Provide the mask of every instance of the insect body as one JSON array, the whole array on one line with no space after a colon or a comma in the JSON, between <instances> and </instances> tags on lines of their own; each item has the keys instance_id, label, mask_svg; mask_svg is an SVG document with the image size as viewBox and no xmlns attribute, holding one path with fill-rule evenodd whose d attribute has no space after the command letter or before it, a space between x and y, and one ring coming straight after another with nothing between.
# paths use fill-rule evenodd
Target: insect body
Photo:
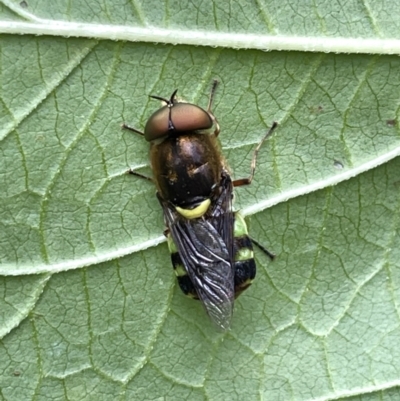
<instances>
[{"instance_id":1,"label":"insect body","mask_svg":"<svg viewBox=\"0 0 400 401\"><path fill-rule=\"evenodd\" d=\"M266 138L270 135L278 123L274 124L256 148L253 158L251 174L248 178L232 181L225 161L221 153L217 137L219 133L219 124L210 109L217 84L214 80L207 111L191 103L177 102L176 97L177 90L167 99L151 96L167 103L148 119L143 133L124 124L123 127L144 136L150 143L150 157L154 180L131 170L130 173L154 182L157 189L157 197L162 207L167 228L166 233L173 266L181 289L187 295L201 301L211 319L219 328L229 329L232 316L234 299L250 285L256 274L252 243L248 235L246 224L241 215L232 209L233 187L250 184L254 174L257 152ZM269 257L274 258L264 247L260 247Z\"/></svg>"}]
</instances>

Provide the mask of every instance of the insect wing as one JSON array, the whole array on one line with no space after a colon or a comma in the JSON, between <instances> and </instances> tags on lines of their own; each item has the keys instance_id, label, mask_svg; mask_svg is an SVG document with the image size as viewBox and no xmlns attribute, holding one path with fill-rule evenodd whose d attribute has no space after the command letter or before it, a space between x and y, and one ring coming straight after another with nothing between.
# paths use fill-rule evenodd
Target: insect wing
<instances>
[{"instance_id":1,"label":"insect wing","mask_svg":"<svg viewBox=\"0 0 400 401\"><path fill-rule=\"evenodd\" d=\"M179 251L189 276L193 283L200 299L205 307L208 314L215 324L225 330L229 328L233 310L234 294L234 278L229 251L226 245L215 229L208 221L200 220L186 222L180 221L176 226L182 246L178 245Z\"/></svg>"},{"instance_id":2,"label":"insect wing","mask_svg":"<svg viewBox=\"0 0 400 401\"><path fill-rule=\"evenodd\" d=\"M234 214L232 210L233 186L232 181L228 173L224 171L219 187L220 192L214 200L213 198L209 220L222 238L228 249L231 261L233 261L234 255Z\"/></svg>"},{"instance_id":3,"label":"insect wing","mask_svg":"<svg viewBox=\"0 0 400 401\"><path fill-rule=\"evenodd\" d=\"M234 297L234 276L230 253L224 241L210 221L199 219L190 220L180 218L174 210L165 202L160 199L164 212L165 218L186 270L195 288L200 299L212 321L219 327L225 330L229 328L232 316Z\"/></svg>"}]
</instances>

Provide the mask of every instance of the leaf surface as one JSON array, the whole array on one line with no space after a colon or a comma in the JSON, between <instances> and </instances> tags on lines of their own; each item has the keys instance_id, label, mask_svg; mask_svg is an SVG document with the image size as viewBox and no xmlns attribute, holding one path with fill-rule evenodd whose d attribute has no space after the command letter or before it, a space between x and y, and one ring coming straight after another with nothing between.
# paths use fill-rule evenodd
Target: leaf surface
<instances>
[{"instance_id":1,"label":"leaf surface","mask_svg":"<svg viewBox=\"0 0 400 401\"><path fill-rule=\"evenodd\" d=\"M0 9L1 100L0 105L0 275L0 400L61 399L84 400L304 400L389 401L400 399L399 311L400 293L400 209L399 58L389 55L397 47L400 9L391 2L304 3L294 6L291 2L235 3L89 2L73 3L28 1L4 1ZM277 130L260 150L253 185L236 190L235 207L248 216L251 236L278 255L273 264L256 249L258 272L254 285L236 301L232 331L217 333L199 304L184 297L177 287L163 236L163 220L152 183L125 174L130 167L150 176L148 145L141 137L119 129L123 121L140 129L159 104L147 96L151 94L167 97L178 87L178 96L206 108L212 78L220 81L213 110L222 128L220 140L235 179L248 176L254 148L274 120L280 122ZM267 40L282 51L260 52ZM324 42L329 53L316 52Z\"/></svg>"}]
</instances>

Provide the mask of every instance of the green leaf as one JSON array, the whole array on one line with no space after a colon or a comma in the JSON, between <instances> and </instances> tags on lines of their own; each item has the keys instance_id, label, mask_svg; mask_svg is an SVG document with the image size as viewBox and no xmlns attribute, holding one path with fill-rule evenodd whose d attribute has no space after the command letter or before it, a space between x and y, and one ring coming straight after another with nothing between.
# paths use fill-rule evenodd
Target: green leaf
<instances>
[{"instance_id":1,"label":"green leaf","mask_svg":"<svg viewBox=\"0 0 400 401\"><path fill-rule=\"evenodd\" d=\"M280 2L249 3L125 2L67 4L26 0L21 2L4 1L0 7L1 56L0 149L0 400L60 399L81 400L345 400L357 401L396 400L400 398L399 312L400 296L400 209L399 58L399 45L400 6L391 2L370 3ZM248 177L253 150L274 120L280 127L260 150L253 184L236 191L235 207L248 216L251 236L278 255L272 263L256 248L257 276L253 286L236 301L232 331L217 333L199 303L185 298L177 287L163 235L163 218L152 183L125 174L129 167L149 175L148 144L142 138L119 128L124 121L140 129L159 104L147 95L169 96L177 87L182 98L206 107L212 79L220 80L214 110L222 129L219 139L235 178Z\"/></svg>"}]
</instances>

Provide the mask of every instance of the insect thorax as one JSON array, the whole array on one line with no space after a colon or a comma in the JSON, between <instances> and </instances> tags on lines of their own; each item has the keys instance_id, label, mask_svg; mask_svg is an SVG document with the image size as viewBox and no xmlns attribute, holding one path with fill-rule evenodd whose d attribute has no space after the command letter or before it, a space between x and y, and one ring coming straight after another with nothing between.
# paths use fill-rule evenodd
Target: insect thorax
<instances>
[{"instance_id":1,"label":"insect thorax","mask_svg":"<svg viewBox=\"0 0 400 401\"><path fill-rule=\"evenodd\" d=\"M162 198L181 208L190 209L200 204L207 199L209 199L213 188L220 182L223 165L223 161L216 138L211 134L188 133L177 136L172 136L167 138L162 142L151 147L150 156L153 170L158 191Z\"/></svg>"}]
</instances>

